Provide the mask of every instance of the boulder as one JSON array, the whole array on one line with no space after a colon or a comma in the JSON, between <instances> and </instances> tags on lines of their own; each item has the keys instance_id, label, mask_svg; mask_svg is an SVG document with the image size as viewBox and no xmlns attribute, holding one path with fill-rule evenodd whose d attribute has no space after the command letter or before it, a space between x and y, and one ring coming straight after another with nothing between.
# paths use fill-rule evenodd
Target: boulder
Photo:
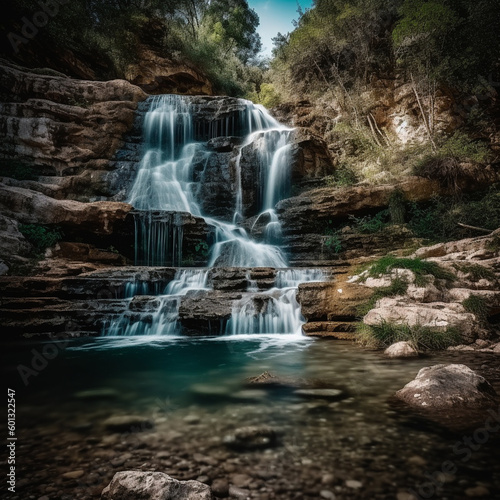
<instances>
[{"instance_id":1,"label":"boulder","mask_svg":"<svg viewBox=\"0 0 500 500\"><path fill-rule=\"evenodd\" d=\"M374 292L366 287L352 283L340 282L336 283L326 282L301 283L298 288L297 299L302 307L302 314L309 321L349 321L353 320L358 316L357 307L368 300Z\"/></svg>"},{"instance_id":2,"label":"boulder","mask_svg":"<svg viewBox=\"0 0 500 500\"><path fill-rule=\"evenodd\" d=\"M72 175L80 172L85 168L96 170L107 168L108 161L121 144L123 135L132 125L138 102L146 99L146 94L139 88L123 80L116 80L107 82L74 80L70 78L34 73L29 70L4 62L0 68L0 88L6 99L0 105L0 129L5 137L0 147L3 159L21 160L35 166L37 175Z\"/></svg>"},{"instance_id":3,"label":"boulder","mask_svg":"<svg viewBox=\"0 0 500 500\"><path fill-rule=\"evenodd\" d=\"M179 481L163 473L159 472L123 471L115 474L110 484L102 491L101 500L212 500L212 494L209 486L197 481Z\"/></svg>"},{"instance_id":4,"label":"boulder","mask_svg":"<svg viewBox=\"0 0 500 500\"><path fill-rule=\"evenodd\" d=\"M368 312L368 314L363 318L363 322L368 325L377 325L383 322L401 324L405 324L411 327L417 326L433 328L439 331L443 331L450 328L457 328L461 333L464 340L470 342L474 341L478 335L482 335L481 328L473 314L465 311L464 307L458 303L446 303L442 302L424 303L417 303L409 301L407 297L397 298L388 297L378 301L375 308Z\"/></svg>"},{"instance_id":5,"label":"boulder","mask_svg":"<svg viewBox=\"0 0 500 500\"><path fill-rule=\"evenodd\" d=\"M129 204L118 202L103 202L85 203L69 200L57 200L32 190L0 184L0 207L6 215L14 218L21 223L28 224L59 225L68 229L88 232L100 235L109 235L113 233L115 224L123 222L132 208Z\"/></svg>"},{"instance_id":6,"label":"boulder","mask_svg":"<svg viewBox=\"0 0 500 500\"><path fill-rule=\"evenodd\" d=\"M403 358L418 357L418 353L409 343L405 341L401 341L393 344L387 348L384 352L384 354L391 358Z\"/></svg>"},{"instance_id":7,"label":"boulder","mask_svg":"<svg viewBox=\"0 0 500 500\"><path fill-rule=\"evenodd\" d=\"M492 386L481 376L465 365L459 364L453 364L447 365L441 364L423 368L418 373L416 378L396 393L396 397L412 407L429 410L462 408L477 409L492 407L498 403L498 397Z\"/></svg>"},{"instance_id":8,"label":"boulder","mask_svg":"<svg viewBox=\"0 0 500 500\"><path fill-rule=\"evenodd\" d=\"M193 66L185 62L176 61L166 58L146 45L141 44L138 48L139 52L136 62L128 67L125 74L126 79L146 92L150 94L172 94L195 95L213 95L213 87L207 76ZM163 36L163 32L159 32L159 37Z\"/></svg>"}]
</instances>

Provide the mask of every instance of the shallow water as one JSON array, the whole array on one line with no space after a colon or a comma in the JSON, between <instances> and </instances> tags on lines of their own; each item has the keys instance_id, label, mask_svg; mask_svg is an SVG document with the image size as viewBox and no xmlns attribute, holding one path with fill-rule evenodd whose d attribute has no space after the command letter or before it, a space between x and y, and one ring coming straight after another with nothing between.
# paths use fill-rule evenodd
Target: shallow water
<instances>
[{"instance_id":1,"label":"shallow water","mask_svg":"<svg viewBox=\"0 0 500 500\"><path fill-rule=\"evenodd\" d=\"M475 488L485 488L485 498L500 498L500 459L499 438L494 434L469 455L454 453L453 446L471 432L454 433L411 417L391 401L392 394L414 378L420 368L441 362L462 362L484 374L500 392L497 356L488 354L442 353L426 358L391 361L348 342L311 340L297 335L239 336L202 339L129 337L90 339L69 342L37 375L29 377L26 388L16 371L19 364L30 366L35 348L40 353L48 343L19 347L6 353L9 383L16 391L18 442L18 494L10 498L99 498L100 492L118 470L139 469L163 471L179 479L198 479L209 483L220 477L244 489L243 498L321 498L402 499L413 489L421 498L466 499ZM289 388L271 390L258 386L247 387L245 379L267 371L280 376L318 381L321 386L339 389L343 396L332 399L306 399ZM258 450L232 450L222 441L236 429L247 425L270 426L279 434L276 446ZM103 420L115 415L137 415L154 422L154 428L136 426L132 432L114 433L104 428ZM443 462L450 461L458 468L455 474L442 474ZM63 478L64 472L84 471L78 479ZM432 485L426 474L434 478Z\"/></svg>"}]
</instances>

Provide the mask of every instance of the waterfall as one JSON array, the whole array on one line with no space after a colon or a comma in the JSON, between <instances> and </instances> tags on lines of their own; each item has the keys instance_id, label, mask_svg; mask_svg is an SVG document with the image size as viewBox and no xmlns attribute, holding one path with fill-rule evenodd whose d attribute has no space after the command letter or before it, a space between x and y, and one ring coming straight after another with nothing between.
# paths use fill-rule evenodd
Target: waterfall
<instances>
[{"instance_id":1,"label":"waterfall","mask_svg":"<svg viewBox=\"0 0 500 500\"><path fill-rule=\"evenodd\" d=\"M165 95L152 98L143 126L144 152L128 201L135 208L135 259L137 265L179 267L182 261L183 239L182 222L176 218L181 211L204 219L214 232L214 240L210 250L209 267L255 267L280 269L287 268L287 260L281 246L281 225L274 206L289 195L294 130L281 125L261 106L238 99L238 110L210 121L200 118L203 103L195 104L190 97ZM322 279L321 272L278 270L275 288L259 292L256 282L249 283L249 288L233 306L233 311L226 328L226 334L245 333L297 333L304 322L296 298L296 289L301 282ZM108 335L179 334L178 315L180 299L190 291L210 289L207 269L199 270L179 270L174 280L157 297L147 297L148 288L135 288L131 283L127 291L129 296L136 291L144 297L128 299L128 310L104 329ZM199 195L203 179L193 174L196 162L208 168L211 152L205 141L230 134L245 138L233 150L232 163L235 193L232 223L202 213ZM263 241L253 241L242 225L246 217L243 198L242 163L243 151L251 150L256 162L257 206L257 220L267 221L263 233Z\"/></svg>"}]
</instances>

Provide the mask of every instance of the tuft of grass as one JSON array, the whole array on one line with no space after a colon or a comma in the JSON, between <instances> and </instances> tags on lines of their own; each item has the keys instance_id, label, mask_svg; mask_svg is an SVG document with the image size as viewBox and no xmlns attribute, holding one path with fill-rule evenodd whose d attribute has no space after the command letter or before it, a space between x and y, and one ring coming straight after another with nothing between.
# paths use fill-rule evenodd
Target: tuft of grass
<instances>
[{"instance_id":1,"label":"tuft of grass","mask_svg":"<svg viewBox=\"0 0 500 500\"><path fill-rule=\"evenodd\" d=\"M490 269L478 264L458 263L454 265L455 269L467 275L471 280L476 281L481 279L485 279L491 281L496 281L496 276L494 272Z\"/></svg>"},{"instance_id":2,"label":"tuft of grass","mask_svg":"<svg viewBox=\"0 0 500 500\"><path fill-rule=\"evenodd\" d=\"M34 224L24 224L19 226L20 231L26 239L33 247L33 251L34 255L42 255L46 249L54 245L63 238L63 233L57 228L50 228L42 225Z\"/></svg>"},{"instance_id":3,"label":"tuft of grass","mask_svg":"<svg viewBox=\"0 0 500 500\"><path fill-rule=\"evenodd\" d=\"M452 282L457 278L454 274L443 268L437 263L416 258L399 258L394 256L388 255L374 262L368 269L367 276L374 277L380 277L389 274L394 269L406 269L412 271L416 276L415 282L419 287L427 285L426 276L431 275L438 279Z\"/></svg>"},{"instance_id":4,"label":"tuft of grass","mask_svg":"<svg viewBox=\"0 0 500 500\"><path fill-rule=\"evenodd\" d=\"M335 187L350 186L354 185L359 182L358 176L354 170L350 167L345 165L342 165L336 169L333 175L328 176L324 178L324 181L328 187Z\"/></svg>"},{"instance_id":5,"label":"tuft of grass","mask_svg":"<svg viewBox=\"0 0 500 500\"><path fill-rule=\"evenodd\" d=\"M356 309L357 315L361 318L365 316L368 312L374 308L378 300L387 297L392 297L406 294L408 287L407 281L401 278L396 278L392 280L390 285L386 287L381 287L375 290L375 291L371 298L366 302L360 305Z\"/></svg>"},{"instance_id":6,"label":"tuft of grass","mask_svg":"<svg viewBox=\"0 0 500 500\"><path fill-rule=\"evenodd\" d=\"M404 324L397 324L384 321L379 324L370 326L362 324L357 328L358 342L365 347L381 348L385 348L397 342L405 341L411 344L413 348L419 351L426 350L442 350L454 345L460 344L462 340L462 336L457 328L451 328L441 331L419 325L411 326Z\"/></svg>"},{"instance_id":7,"label":"tuft of grass","mask_svg":"<svg viewBox=\"0 0 500 500\"><path fill-rule=\"evenodd\" d=\"M492 240L487 243L485 247L488 250L492 252L499 252L500 250L500 236L495 235Z\"/></svg>"},{"instance_id":8,"label":"tuft of grass","mask_svg":"<svg viewBox=\"0 0 500 500\"><path fill-rule=\"evenodd\" d=\"M349 215L349 219L353 224L353 230L359 233L364 234L371 234L376 233L383 230L388 224L389 215L389 210L385 209L372 216L357 217L353 215Z\"/></svg>"},{"instance_id":9,"label":"tuft of grass","mask_svg":"<svg viewBox=\"0 0 500 500\"><path fill-rule=\"evenodd\" d=\"M465 310L475 315L479 319L484 320L488 317L490 309L486 302L484 298L476 295L471 295L461 303L465 309Z\"/></svg>"}]
</instances>

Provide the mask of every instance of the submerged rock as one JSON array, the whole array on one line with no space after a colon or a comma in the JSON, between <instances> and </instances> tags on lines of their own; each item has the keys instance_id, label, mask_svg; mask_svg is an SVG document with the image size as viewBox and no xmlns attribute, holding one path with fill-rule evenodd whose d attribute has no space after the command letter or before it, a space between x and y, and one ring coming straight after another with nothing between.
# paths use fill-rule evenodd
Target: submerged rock
<instances>
[{"instance_id":1,"label":"submerged rock","mask_svg":"<svg viewBox=\"0 0 500 500\"><path fill-rule=\"evenodd\" d=\"M343 392L340 390L327 388L323 389L301 389L294 391L294 394L306 398L316 398L333 399L337 399L342 396Z\"/></svg>"},{"instance_id":2,"label":"submerged rock","mask_svg":"<svg viewBox=\"0 0 500 500\"><path fill-rule=\"evenodd\" d=\"M384 352L384 354L391 358L401 358L418 357L418 353L407 341L398 342L393 344L387 348Z\"/></svg>"},{"instance_id":3,"label":"submerged rock","mask_svg":"<svg viewBox=\"0 0 500 500\"><path fill-rule=\"evenodd\" d=\"M396 393L396 397L411 406L420 409L424 408L429 410L458 408L473 409L485 408L493 406L498 402L498 397L492 386L482 377L465 365L460 364L440 365L422 368L418 373L416 378Z\"/></svg>"},{"instance_id":4,"label":"submerged rock","mask_svg":"<svg viewBox=\"0 0 500 500\"><path fill-rule=\"evenodd\" d=\"M131 415L119 415L110 417L103 422L104 427L109 430L113 432L137 432L154 428L154 422L147 418L141 416Z\"/></svg>"},{"instance_id":5,"label":"submerged rock","mask_svg":"<svg viewBox=\"0 0 500 500\"><path fill-rule=\"evenodd\" d=\"M265 426L249 426L236 429L233 434L227 435L223 438L223 442L228 446L233 448L245 450L246 449L255 449L271 447L275 445L277 440L276 432L272 428Z\"/></svg>"},{"instance_id":6,"label":"submerged rock","mask_svg":"<svg viewBox=\"0 0 500 500\"><path fill-rule=\"evenodd\" d=\"M101 499L104 500L211 500L213 497L209 486L196 481L179 481L161 472L122 471L115 474L112 481L102 492Z\"/></svg>"}]
</instances>

